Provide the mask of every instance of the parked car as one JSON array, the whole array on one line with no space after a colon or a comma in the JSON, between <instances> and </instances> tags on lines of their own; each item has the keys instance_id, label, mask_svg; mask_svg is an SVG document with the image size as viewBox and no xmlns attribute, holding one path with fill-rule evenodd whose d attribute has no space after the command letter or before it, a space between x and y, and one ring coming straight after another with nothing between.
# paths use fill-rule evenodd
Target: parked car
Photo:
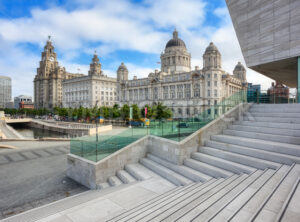
<instances>
[{"instance_id":1,"label":"parked car","mask_svg":"<svg viewBox=\"0 0 300 222\"><path fill-rule=\"evenodd\" d=\"M177 126L177 128L188 128L189 126L189 124L184 122L183 123L179 123Z\"/></svg>"}]
</instances>

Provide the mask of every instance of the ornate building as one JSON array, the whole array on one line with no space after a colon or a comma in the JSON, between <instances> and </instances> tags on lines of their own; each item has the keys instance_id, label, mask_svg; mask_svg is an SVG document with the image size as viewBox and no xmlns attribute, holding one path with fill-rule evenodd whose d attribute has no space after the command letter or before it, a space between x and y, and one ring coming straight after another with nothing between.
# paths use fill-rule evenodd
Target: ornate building
<instances>
[{"instance_id":1,"label":"ornate building","mask_svg":"<svg viewBox=\"0 0 300 222\"><path fill-rule=\"evenodd\" d=\"M51 109L55 107L62 107L62 80L69 79L81 76L84 76L81 74L75 74L66 72L65 68L59 66L57 59L56 53L54 52L54 48L51 41L50 36L47 42L42 53L42 57L39 68L37 68L37 73L34 79L34 98L35 108L39 109L40 108L46 108Z\"/></svg>"},{"instance_id":2,"label":"ornate building","mask_svg":"<svg viewBox=\"0 0 300 222\"><path fill-rule=\"evenodd\" d=\"M73 108L81 106L90 108L96 106L113 106L117 101L117 97L116 78L107 77L107 75L104 75L101 69L101 64L98 57L95 52L94 56L90 65L90 69L87 76L83 76L76 78L68 79L63 81L63 107L71 107Z\"/></svg>"},{"instance_id":3,"label":"ornate building","mask_svg":"<svg viewBox=\"0 0 300 222\"><path fill-rule=\"evenodd\" d=\"M154 103L162 102L166 105L171 108L175 117L187 117L198 114L206 109L206 107L217 103L223 99L243 89L247 90L246 71L240 61L235 68L232 75L222 69L221 55L216 46L211 42L203 55L203 69L196 66L194 70L191 70L191 56L188 52L184 41L179 38L176 29L173 33L173 38L167 42L164 52L161 55L161 71L156 70L148 75L148 78L137 79L135 76L132 80L128 80L128 71L123 62L117 70L117 82L118 94L120 105L127 104L137 104L141 107L147 104L150 105Z\"/></svg>"}]
</instances>

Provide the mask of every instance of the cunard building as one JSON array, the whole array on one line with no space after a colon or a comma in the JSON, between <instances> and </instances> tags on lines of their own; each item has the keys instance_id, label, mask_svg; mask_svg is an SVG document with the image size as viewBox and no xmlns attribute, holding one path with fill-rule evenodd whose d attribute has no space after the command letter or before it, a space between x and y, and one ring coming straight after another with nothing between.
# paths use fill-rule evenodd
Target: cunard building
<instances>
[{"instance_id":1,"label":"cunard building","mask_svg":"<svg viewBox=\"0 0 300 222\"><path fill-rule=\"evenodd\" d=\"M122 62L117 71L117 82L118 94L120 105L127 104L137 104L140 108L147 104L151 105L155 103L161 102L172 109L174 117L188 117L203 111L208 107L219 102L223 99L230 96L236 92L247 88L246 71L242 64L239 62L233 71L233 75L222 69L222 65L221 54L215 45L211 42L203 54L203 68L201 69L197 66L192 71L191 64L191 54L189 53L183 40L178 37L178 33L175 29L173 33L173 38L167 42L164 52L161 55L161 71L156 70L148 75L148 78L141 78L139 79L135 77L131 80L128 79L128 70Z\"/></svg>"}]
</instances>

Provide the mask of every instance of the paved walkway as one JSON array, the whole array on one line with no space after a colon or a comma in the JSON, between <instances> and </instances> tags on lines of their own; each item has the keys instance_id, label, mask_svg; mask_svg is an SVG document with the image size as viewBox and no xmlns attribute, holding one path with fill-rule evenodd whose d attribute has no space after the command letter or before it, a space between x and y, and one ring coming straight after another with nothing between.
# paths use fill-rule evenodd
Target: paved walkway
<instances>
[{"instance_id":1,"label":"paved walkway","mask_svg":"<svg viewBox=\"0 0 300 222\"><path fill-rule=\"evenodd\" d=\"M148 180L134 183L121 185L117 187L113 187L102 190L90 191L47 205L38 209L34 209L24 213L7 219L2 222L9 222L19 221L60 222L83 222L104 221L113 216L139 205L142 202L146 201L175 188L175 186L164 179L160 177L153 177Z\"/></svg>"},{"instance_id":2,"label":"paved walkway","mask_svg":"<svg viewBox=\"0 0 300 222\"><path fill-rule=\"evenodd\" d=\"M88 189L77 183L66 176L66 155L69 151L69 143L63 142L52 142L32 141L30 142L5 142L5 144L10 144L18 147L20 149L8 150L2 149L0 153L0 219L20 213L55 201L66 197L80 193Z\"/></svg>"}]
</instances>

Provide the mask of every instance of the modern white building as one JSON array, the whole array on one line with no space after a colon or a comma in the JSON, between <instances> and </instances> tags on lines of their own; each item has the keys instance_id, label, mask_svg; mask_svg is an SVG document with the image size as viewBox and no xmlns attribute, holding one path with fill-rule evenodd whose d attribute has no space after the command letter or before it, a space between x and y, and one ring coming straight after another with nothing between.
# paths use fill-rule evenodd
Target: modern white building
<instances>
[{"instance_id":1,"label":"modern white building","mask_svg":"<svg viewBox=\"0 0 300 222\"><path fill-rule=\"evenodd\" d=\"M236 65L233 75L223 70L222 65L221 55L216 46L211 42L203 55L203 68L201 69L197 66L192 71L191 66L191 56L186 47L185 42L178 37L178 33L175 29L173 33L173 38L167 42L164 52L161 55L161 71L155 70L155 72L149 74L147 78L138 79L135 77L131 80L128 79L128 70L122 62L117 71L118 93L120 105L129 104L136 104L141 107L147 104L151 105L155 103L161 102L172 109L174 117L188 117L203 111L209 106L216 104L222 100L243 89L247 89L246 70L240 62Z\"/></svg>"},{"instance_id":2,"label":"modern white building","mask_svg":"<svg viewBox=\"0 0 300 222\"><path fill-rule=\"evenodd\" d=\"M5 108L7 103L11 102L12 92L11 82L11 78L6 76L0 76L0 108Z\"/></svg>"},{"instance_id":3,"label":"modern white building","mask_svg":"<svg viewBox=\"0 0 300 222\"><path fill-rule=\"evenodd\" d=\"M117 91L116 78L112 78L104 75L101 69L101 64L98 57L95 53L91 63L89 72L87 76L85 76L64 80L62 84L63 92L63 107L70 107L75 108L80 106L85 107L91 108L95 106L112 106L117 103Z\"/></svg>"}]
</instances>

